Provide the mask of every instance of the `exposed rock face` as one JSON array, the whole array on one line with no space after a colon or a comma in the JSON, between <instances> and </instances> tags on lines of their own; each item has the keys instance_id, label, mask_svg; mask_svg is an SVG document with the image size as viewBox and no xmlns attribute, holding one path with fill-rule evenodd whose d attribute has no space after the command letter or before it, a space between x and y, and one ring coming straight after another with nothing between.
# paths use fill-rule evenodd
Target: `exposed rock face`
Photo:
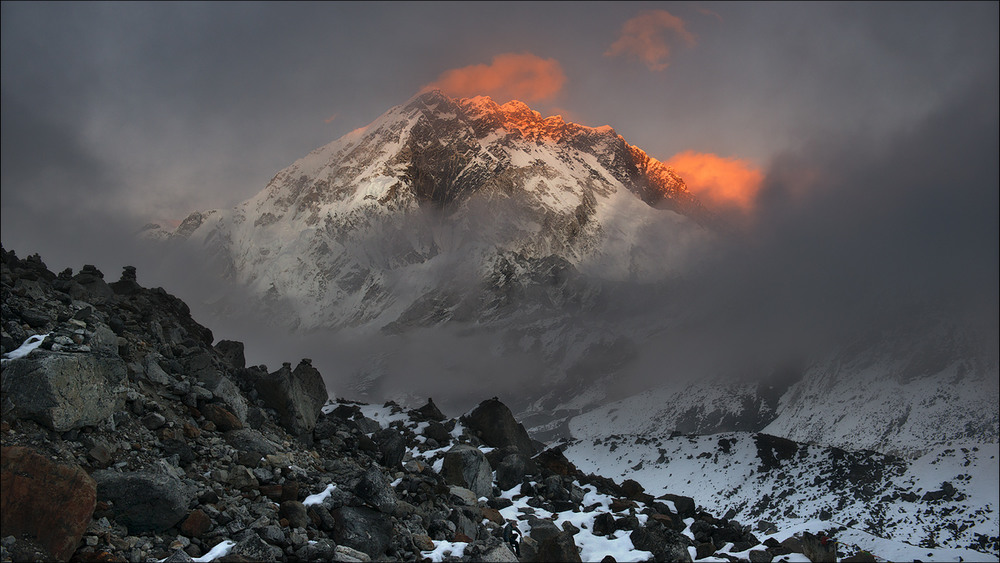
<instances>
[{"instance_id":1,"label":"exposed rock face","mask_svg":"<svg viewBox=\"0 0 1000 563\"><path fill-rule=\"evenodd\" d=\"M85 426L93 426L105 420L122 407L124 400L122 385L127 375L125 364L120 357L49 352L36 350L30 357L11 360L3 367L2 392L13 402L20 416L30 418L58 432L62 432Z\"/></svg>"},{"instance_id":2,"label":"exposed rock face","mask_svg":"<svg viewBox=\"0 0 1000 563\"><path fill-rule=\"evenodd\" d=\"M483 442L492 447L501 448L512 446L520 453L525 456L530 457L534 455L535 450L531 440L523 426L515 420L509 408L494 397L493 399L482 402L479 406L466 416L462 418L462 422L476 434Z\"/></svg>"},{"instance_id":3,"label":"exposed rock face","mask_svg":"<svg viewBox=\"0 0 1000 563\"><path fill-rule=\"evenodd\" d=\"M311 432L315 425L321 409L328 397L326 386L321 375L311 364L311 360L303 359L293 371L288 363L275 372L259 377L255 382L256 390L266 405L278 412L282 424L294 435L301 435Z\"/></svg>"},{"instance_id":4,"label":"exposed rock face","mask_svg":"<svg viewBox=\"0 0 1000 563\"><path fill-rule=\"evenodd\" d=\"M146 532L160 532L177 524L187 515L187 507L193 496L186 485L177 477L162 471L148 471L119 473L109 470L94 472L94 478L97 482L97 491L98 499L111 502L115 519L127 527L131 533Z\"/></svg>"},{"instance_id":5,"label":"exposed rock face","mask_svg":"<svg viewBox=\"0 0 1000 563\"><path fill-rule=\"evenodd\" d=\"M21 447L3 447L0 463L0 527L4 536L13 535L30 537L54 560L68 560L76 550L93 514L96 501L96 483L82 468L53 462L29 449Z\"/></svg>"}]
</instances>

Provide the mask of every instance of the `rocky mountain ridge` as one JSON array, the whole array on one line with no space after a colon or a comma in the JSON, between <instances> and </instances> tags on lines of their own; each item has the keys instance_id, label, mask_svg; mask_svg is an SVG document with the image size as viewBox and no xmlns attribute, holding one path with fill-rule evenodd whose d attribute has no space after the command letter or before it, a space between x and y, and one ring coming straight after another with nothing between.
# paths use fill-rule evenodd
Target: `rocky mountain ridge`
<instances>
[{"instance_id":1,"label":"rocky mountain ridge","mask_svg":"<svg viewBox=\"0 0 1000 563\"><path fill-rule=\"evenodd\" d=\"M447 419L431 401L416 410L329 400L323 379L307 359L271 372L263 366L246 367L241 343L215 340L210 330L194 322L186 305L163 290L140 287L134 268L125 268L121 280L109 284L95 267L52 274L37 255L22 260L4 249L0 269L3 314L2 411L3 466L2 559L107 561L272 560L424 560L563 561L600 559L610 553L626 560L707 558L766 561L796 553L830 557L836 545L810 533L762 540L749 527L699 508L692 498L668 493L655 498L634 480L619 482L579 471L558 449L540 449L499 400L487 400L459 419Z\"/></svg>"}]
</instances>

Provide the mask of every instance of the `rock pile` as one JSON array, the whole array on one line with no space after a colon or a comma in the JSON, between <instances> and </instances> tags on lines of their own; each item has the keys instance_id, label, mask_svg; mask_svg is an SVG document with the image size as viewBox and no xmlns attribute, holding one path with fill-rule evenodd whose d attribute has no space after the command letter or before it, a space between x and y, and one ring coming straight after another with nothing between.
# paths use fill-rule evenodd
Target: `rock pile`
<instances>
[{"instance_id":1,"label":"rock pile","mask_svg":"<svg viewBox=\"0 0 1000 563\"><path fill-rule=\"evenodd\" d=\"M108 284L94 266L53 275L37 255L22 259L1 248L0 287L2 294L2 392L2 560L159 561L221 560L348 561L393 560L577 561L602 555L579 538L630 539L632 548L655 560L688 560L712 555L725 546L731 552L746 551L752 561L769 561L790 547L761 545L747 527L698 510L693 499L668 495L654 499L635 481L620 483L578 471L557 449L540 450L501 402L492 398L461 419L449 419L431 403L411 411L391 403L377 407L344 400L330 401L323 379L308 359L270 371L264 366L245 366L242 343L214 340L212 332L194 321L186 304L162 290L140 287L134 267L126 267L119 281Z\"/></svg>"}]
</instances>

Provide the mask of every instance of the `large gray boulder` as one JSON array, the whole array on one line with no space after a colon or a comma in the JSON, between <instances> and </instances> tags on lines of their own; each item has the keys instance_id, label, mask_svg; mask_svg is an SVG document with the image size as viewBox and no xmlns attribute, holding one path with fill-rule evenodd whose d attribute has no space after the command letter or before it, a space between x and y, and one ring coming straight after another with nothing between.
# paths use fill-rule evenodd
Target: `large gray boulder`
<instances>
[{"instance_id":1,"label":"large gray boulder","mask_svg":"<svg viewBox=\"0 0 1000 563\"><path fill-rule=\"evenodd\" d=\"M479 497L492 497L492 472L488 461L483 453L477 448L464 444L457 444L447 451L443 461L442 474L447 483L466 488L472 491Z\"/></svg>"},{"instance_id":2,"label":"large gray boulder","mask_svg":"<svg viewBox=\"0 0 1000 563\"><path fill-rule=\"evenodd\" d=\"M193 492L178 477L162 470L151 470L121 473L111 470L94 471L92 476L97 483L97 499L104 501L110 501L115 520L128 528L130 534L137 534L143 532L161 532L179 523L188 514L188 506L193 497Z\"/></svg>"},{"instance_id":3,"label":"large gray boulder","mask_svg":"<svg viewBox=\"0 0 1000 563\"><path fill-rule=\"evenodd\" d=\"M89 426L96 426L124 407L127 366L120 356L64 353L35 350L30 356L3 362L1 386L3 394L13 402L17 416L30 419L58 432Z\"/></svg>"},{"instance_id":4,"label":"large gray boulder","mask_svg":"<svg viewBox=\"0 0 1000 563\"><path fill-rule=\"evenodd\" d=\"M311 432L315 426L322 409L328 398L326 386L320 373L311 364L311 360L303 359L293 371L288 363L277 371L258 378L254 385L260 397L268 407L272 408L278 413L281 423L292 435L299 436Z\"/></svg>"}]
</instances>

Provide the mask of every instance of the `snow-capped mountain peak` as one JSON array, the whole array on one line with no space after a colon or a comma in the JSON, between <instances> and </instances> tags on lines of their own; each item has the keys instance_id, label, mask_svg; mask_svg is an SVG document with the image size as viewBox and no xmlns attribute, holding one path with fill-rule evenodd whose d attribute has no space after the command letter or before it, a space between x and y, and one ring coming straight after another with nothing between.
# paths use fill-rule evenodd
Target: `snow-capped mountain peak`
<instances>
[{"instance_id":1,"label":"snow-capped mountain peak","mask_svg":"<svg viewBox=\"0 0 1000 563\"><path fill-rule=\"evenodd\" d=\"M377 118L372 123L306 155L274 176L263 191L232 209L192 213L171 236L202 244L224 265L226 274L264 299L277 295L293 308L288 322L303 328L367 325L377 329L401 320L422 299L442 292L442 281L453 280L456 262L473 279L489 279L499 263L519 262L521 270L532 270L528 262L555 257L582 271L599 262L600 276L613 279L659 275L675 266L668 260L642 260L643 254L670 252L661 241L645 241L640 231L652 223L670 225L688 234L683 240L705 236L707 213L674 170L629 144L610 127L589 127L542 115L517 100L500 105L487 97L453 99L436 90L421 93Z\"/></svg>"}]
</instances>

